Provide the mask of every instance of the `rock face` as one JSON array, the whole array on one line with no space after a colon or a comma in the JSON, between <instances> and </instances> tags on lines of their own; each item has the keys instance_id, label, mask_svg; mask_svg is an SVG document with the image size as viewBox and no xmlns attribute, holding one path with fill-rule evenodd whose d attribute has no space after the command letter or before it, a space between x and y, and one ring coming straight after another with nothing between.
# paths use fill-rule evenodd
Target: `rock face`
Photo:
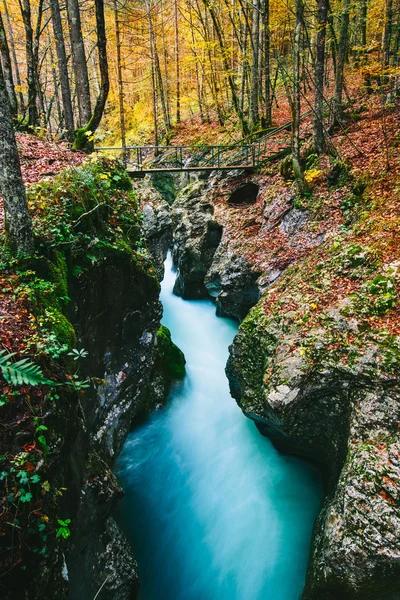
<instances>
[{"instance_id":1,"label":"rock face","mask_svg":"<svg viewBox=\"0 0 400 600\"><path fill-rule=\"evenodd\" d=\"M360 353L352 363L345 366L322 352L328 343L326 331L319 329L311 332L313 343L312 349L280 320L266 315L261 305L257 305L244 321L231 349L227 370L231 391L242 409L281 450L310 458L319 463L325 478L328 494L316 524L312 551L303 600L357 600L366 599L395 600L398 596L398 583L400 576L400 553L398 547L400 530L399 495L400 483L400 442L398 432L400 413L400 389L396 377L380 376L376 366L385 360L385 352L378 344L366 341ZM335 327L358 329L354 323L330 312Z\"/></svg>"},{"instance_id":2,"label":"rock face","mask_svg":"<svg viewBox=\"0 0 400 600\"><path fill-rule=\"evenodd\" d=\"M183 189L178 196L172 208L172 217L174 229L174 259L179 271L174 289L176 294L188 299L194 299L210 296L215 299L218 315L231 317L242 320L252 306L257 302L259 295L257 280L260 274L254 270L246 258L232 253L224 236L223 228L214 217L214 204L208 199L209 187L205 182L198 182Z\"/></svg>"},{"instance_id":3,"label":"rock face","mask_svg":"<svg viewBox=\"0 0 400 600\"><path fill-rule=\"evenodd\" d=\"M203 197L204 184L198 183L187 187L179 194L173 206L172 215L174 230L174 260L178 267L179 272L174 289L174 293L187 299L196 299L208 296L204 284L204 279L211 265L216 250L221 240L222 234L222 226L213 219L214 209L212 204Z\"/></svg>"},{"instance_id":4,"label":"rock face","mask_svg":"<svg viewBox=\"0 0 400 600\"><path fill-rule=\"evenodd\" d=\"M153 259L159 280L163 279L164 268L163 264L172 240L172 223L169 205L160 197L156 203L143 203L141 207L143 216L143 228L146 239L146 245Z\"/></svg>"},{"instance_id":5,"label":"rock face","mask_svg":"<svg viewBox=\"0 0 400 600\"><path fill-rule=\"evenodd\" d=\"M113 459L120 451L133 420L140 412L148 408L148 388L156 355L156 342L161 314L159 298L159 284L151 262L145 255L109 250L78 278L71 288L74 313L70 316L80 337L80 343L89 353L85 366L86 373L98 378L97 391L82 405L86 432L79 434L71 450L69 495L71 503L79 496L73 519L74 527L67 562L70 597L77 600L93 597L104 583L103 593L106 597L121 600L135 598L138 590L138 570L129 545L111 517L116 501L123 495L110 469ZM85 462L84 457L88 452L90 458Z\"/></svg>"},{"instance_id":6,"label":"rock face","mask_svg":"<svg viewBox=\"0 0 400 600\"><path fill-rule=\"evenodd\" d=\"M240 321L245 317L251 307L255 305L260 296L259 288L257 284L259 273L253 271L250 264L246 258L235 255L229 252L226 243L222 242L216 252L211 266L205 277L205 286L210 296L216 299L217 313L220 316L233 317Z\"/></svg>"}]
</instances>

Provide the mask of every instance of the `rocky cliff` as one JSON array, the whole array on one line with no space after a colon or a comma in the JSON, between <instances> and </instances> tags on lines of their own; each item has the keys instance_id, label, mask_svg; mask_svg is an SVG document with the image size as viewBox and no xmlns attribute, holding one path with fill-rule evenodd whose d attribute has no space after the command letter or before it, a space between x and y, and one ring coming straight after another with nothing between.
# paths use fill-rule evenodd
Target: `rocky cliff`
<instances>
[{"instance_id":1,"label":"rocky cliff","mask_svg":"<svg viewBox=\"0 0 400 600\"><path fill-rule=\"evenodd\" d=\"M398 597L400 558L398 543L400 532L399 496L400 492L400 443L398 429L400 415L398 301L399 269L395 249L399 233L388 206L367 204L373 186L334 162L324 178L322 169L311 196L300 200L273 170L252 180L233 173L224 178L216 176L180 191L173 207L175 258L179 271L175 291L185 297L214 297L218 313L244 320L232 346L227 371L232 394L244 412L281 451L302 456L319 464L328 493L315 527L304 600L393 600Z\"/></svg>"},{"instance_id":2,"label":"rocky cliff","mask_svg":"<svg viewBox=\"0 0 400 600\"><path fill-rule=\"evenodd\" d=\"M49 597L79 599L94 597L100 588L106 597L120 600L136 598L139 582L137 566L129 545L111 515L122 492L111 470L113 460L118 453L135 418L165 400L170 382L184 373L184 357L172 342L168 330L160 327L161 310L157 273L146 247L145 235L168 239L170 229L167 215L159 207L156 221L142 233L140 213L128 179L118 164L101 161L61 175L56 180L40 183L28 191L35 219L35 231L39 250L38 257L16 266L11 256L2 266L2 277L10 288L2 302L20 328L9 348L18 353L25 347L36 360L41 360L48 377L59 380L59 387L25 388L19 393L3 387L4 422L10 433L2 448L7 454L2 479L8 489L22 477L30 491L26 498L27 511L19 509L20 536L15 539L13 555L1 554L1 565L8 570L3 580L2 597L9 599ZM9 495L2 525L14 521L13 513L22 492L17 487L13 498ZM153 247L158 273L166 241ZM20 419L27 396L33 412Z\"/></svg>"}]
</instances>

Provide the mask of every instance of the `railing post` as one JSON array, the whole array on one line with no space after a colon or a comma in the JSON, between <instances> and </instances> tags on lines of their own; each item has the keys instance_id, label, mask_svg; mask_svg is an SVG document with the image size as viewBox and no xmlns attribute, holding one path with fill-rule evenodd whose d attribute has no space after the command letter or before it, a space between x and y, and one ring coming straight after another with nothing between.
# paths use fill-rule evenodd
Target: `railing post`
<instances>
[{"instance_id":1,"label":"railing post","mask_svg":"<svg viewBox=\"0 0 400 600\"><path fill-rule=\"evenodd\" d=\"M217 166L219 169L220 165L220 148L218 145L217 154Z\"/></svg>"},{"instance_id":2,"label":"railing post","mask_svg":"<svg viewBox=\"0 0 400 600\"><path fill-rule=\"evenodd\" d=\"M182 169L183 165L183 149L184 148L180 147L180 166Z\"/></svg>"},{"instance_id":3,"label":"railing post","mask_svg":"<svg viewBox=\"0 0 400 600\"><path fill-rule=\"evenodd\" d=\"M252 147L252 165L254 169L256 165L256 152L254 144Z\"/></svg>"}]
</instances>

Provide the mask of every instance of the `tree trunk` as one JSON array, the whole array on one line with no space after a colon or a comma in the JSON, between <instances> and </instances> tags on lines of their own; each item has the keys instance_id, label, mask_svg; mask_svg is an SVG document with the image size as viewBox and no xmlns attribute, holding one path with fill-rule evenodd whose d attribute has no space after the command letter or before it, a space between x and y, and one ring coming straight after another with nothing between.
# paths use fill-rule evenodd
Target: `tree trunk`
<instances>
[{"instance_id":1,"label":"tree trunk","mask_svg":"<svg viewBox=\"0 0 400 600\"><path fill-rule=\"evenodd\" d=\"M122 72L121 49L121 45L120 26L118 13L117 0L113 0L114 9L115 27L116 40L117 62L118 87L119 107L120 121L121 139L124 162L127 158L126 151L126 127L125 123L124 100L123 79Z\"/></svg>"},{"instance_id":2,"label":"tree trunk","mask_svg":"<svg viewBox=\"0 0 400 600\"><path fill-rule=\"evenodd\" d=\"M252 53L251 76L250 105L250 129L253 130L258 126L259 122L258 100L259 98L259 42L260 20L259 0L253 4L252 19Z\"/></svg>"},{"instance_id":3,"label":"tree trunk","mask_svg":"<svg viewBox=\"0 0 400 600\"><path fill-rule=\"evenodd\" d=\"M293 169L295 176L299 193L303 195L307 189L303 173L300 162L300 130L301 92L300 88L301 84L300 78L301 62L301 37L303 25L303 21L304 9L303 0L296 0L296 17L294 37L293 60L293 91L292 96L293 100L292 107L292 157Z\"/></svg>"},{"instance_id":4,"label":"tree trunk","mask_svg":"<svg viewBox=\"0 0 400 600\"><path fill-rule=\"evenodd\" d=\"M32 30L31 13L30 0L19 0L20 8L25 30L25 41L27 68L28 100L28 126L35 127L39 126L39 115L37 107L37 65L35 59L34 52L33 29Z\"/></svg>"},{"instance_id":5,"label":"tree trunk","mask_svg":"<svg viewBox=\"0 0 400 600\"><path fill-rule=\"evenodd\" d=\"M28 212L25 188L22 177L17 146L13 129L12 121L2 69L0 69L0 159L2 167L0 171L0 188L4 203L5 226L7 243L15 252L28 253L33 253L34 245L31 220Z\"/></svg>"},{"instance_id":6,"label":"tree trunk","mask_svg":"<svg viewBox=\"0 0 400 600\"><path fill-rule=\"evenodd\" d=\"M158 121L157 98L156 73L155 66L155 57L153 41L152 34L152 30L149 26L149 41L151 61L151 71L152 93L153 114L154 136L154 146L156 147L154 153L157 157L158 135ZM149 7L148 9L148 17L150 20L149 25L151 21Z\"/></svg>"},{"instance_id":7,"label":"tree trunk","mask_svg":"<svg viewBox=\"0 0 400 600\"><path fill-rule=\"evenodd\" d=\"M343 106L342 102L344 79L344 68L348 45L349 17L350 0L342 0L342 8L340 32L340 36L339 40L336 71L334 97L334 112L333 117L334 121L334 125L342 123L343 113Z\"/></svg>"},{"instance_id":8,"label":"tree trunk","mask_svg":"<svg viewBox=\"0 0 400 600\"><path fill-rule=\"evenodd\" d=\"M264 0L263 5L263 14L264 36L264 52L265 90L265 120L264 127L270 127L272 123L272 108L271 85L271 65L270 56L271 52L270 48L271 44L270 27L270 11L269 0Z\"/></svg>"},{"instance_id":9,"label":"tree trunk","mask_svg":"<svg viewBox=\"0 0 400 600\"><path fill-rule=\"evenodd\" d=\"M316 154L323 154L325 147L325 142L323 116L324 92L325 62L325 53L326 31L328 8L328 0L318 0L317 36L316 41L315 66L315 74L314 117L313 129L314 133L314 143Z\"/></svg>"},{"instance_id":10,"label":"tree trunk","mask_svg":"<svg viewBox=\"0 0 400 600\"><path fill-rule=\"evenodd\" d=\"M74 124L73 113L67 61L62 25L60 9L58 0L50 0L51 11L54 35L55 37L61 92L63 107L65 124L68 140L73 140Z\"/></svg>"},{"instance_id":11,"label":"tree trunk","mask_svg":"<svg viewBox=\"0 0 400 600\"><path fill-rule=\"evenodd\" d=\"M240 123L243 135L248 135L249 132L248 127L241 109L239 99L236 91L234 79L230 73L230 66L227 58L225 45L221 26L213 6L210 2L210 0L203 0L204 3L210 14L215 30L222 57L222 63L228 80L233 106Z\"/></svg>"},{"instance_id":12,"label":"tree trunk","mask_svg":"<svg viewBox=\"0 0 400 600\"><path fill-rule=\"evenodd\" d=\"M97 31L97 44L99 59L100 81L100 91L91 117L88 123L75 132L75 138L73 148L77 150L93 151L93 142L90 138L98 127L102 118L110 87L109 80L107 52L107 44L105 23L104 10L104 0L95 0L96 29Z\"/></svg>"},{"instance_id":13,"label":"tree trunk","mask_svg":"<svg viewBox=\"0 0 400 600\"><path fill-rule=\"evenodd\" d=\"M17 59L13 32L10 20L9 15L7 4L7 0L3 0L4 12L7 27L9 36L9 43L14 70L15 76L15 80L18 87L18 91L17 95L19 103L19 110L21 114L24 112L25 108L24 100L22 92L21 79L20 75L19 66Z\"/></svg>"},{"instance_id":14,"label":"tree trunk","mask_svg":"<svg viewBox=\"0 0 400 600\"><path fill-rule=\"evenodd\" d=\"M15 91L12 69L10 54L5 30L1 12L0 15L0 51L1 61L6 89L9 101L11 114L13 119L17 118L18 110L17 97Z\"/></svg>"},{"instance_id":15,"label":"tree trunk","mask_svg":"<svg viewBox=\"0 0 400 600\"><path fill-rule=\"evenodd\" d=\"M383 60L385 67L389 66L390 62L391 50L392 26L393 18L393 0L386 0L385 7L385 21L383 37Z\"/></svg>"},{"instance_id":16,"label":"tree trunk","mask_svg":"<svg viewBox=\"0 0 400 600\"><path fill-rule=\"evenodd\" d=\"M79 127L89 122L92 113L91 108L91 101L89 80L86 56L82 32L79 4L78 0L67 0L67 7L70 36L72 61L75 78L76 94L78 102L79 120Z\"/></svg>"},{"instance_id":17,"label":"tree trunk","mask_svg":"<svg viewBox=\"0 0 400 600\"><path fill-rule=\"evenodd\" d=\"M178 18L178 11L177 0L174 0L174 16L175 50L175 55L176 77L176 122L179 123L181 119L180 104L180 68L179 45L179 41Z\"/></svg>"}]
</instances>

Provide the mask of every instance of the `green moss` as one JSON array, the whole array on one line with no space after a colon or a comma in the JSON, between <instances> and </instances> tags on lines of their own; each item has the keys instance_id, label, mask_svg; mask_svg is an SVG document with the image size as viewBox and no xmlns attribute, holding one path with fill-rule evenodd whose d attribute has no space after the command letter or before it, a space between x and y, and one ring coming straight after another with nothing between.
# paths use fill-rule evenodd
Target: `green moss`
<instances>
[{"instance_id":1,"label":"green moss","mask_svg":"<svg viewBox=\"0 0 400 600\"><path fill-rule=\"evenodd\" d=\"M161 326L157 333L157 350L156 366L161 368L167 379L171 381L184 378L185 373L185 367L186 361L183 352L172 342L170 330L165 326Z\"/></svg>"},{"instance_id":2,"label":"green moss","mask_svg":"<svg viewBox=\"0 0 400 600\"><path fill-rule=\"evenodd\" d=\"M68 271L66 261L64 256L58 251L56 251L54 259L50 263L49 272L50 270L50 280L55 284L57 293L61 298L68 298Z\"/></svg>"}]
</instances>

